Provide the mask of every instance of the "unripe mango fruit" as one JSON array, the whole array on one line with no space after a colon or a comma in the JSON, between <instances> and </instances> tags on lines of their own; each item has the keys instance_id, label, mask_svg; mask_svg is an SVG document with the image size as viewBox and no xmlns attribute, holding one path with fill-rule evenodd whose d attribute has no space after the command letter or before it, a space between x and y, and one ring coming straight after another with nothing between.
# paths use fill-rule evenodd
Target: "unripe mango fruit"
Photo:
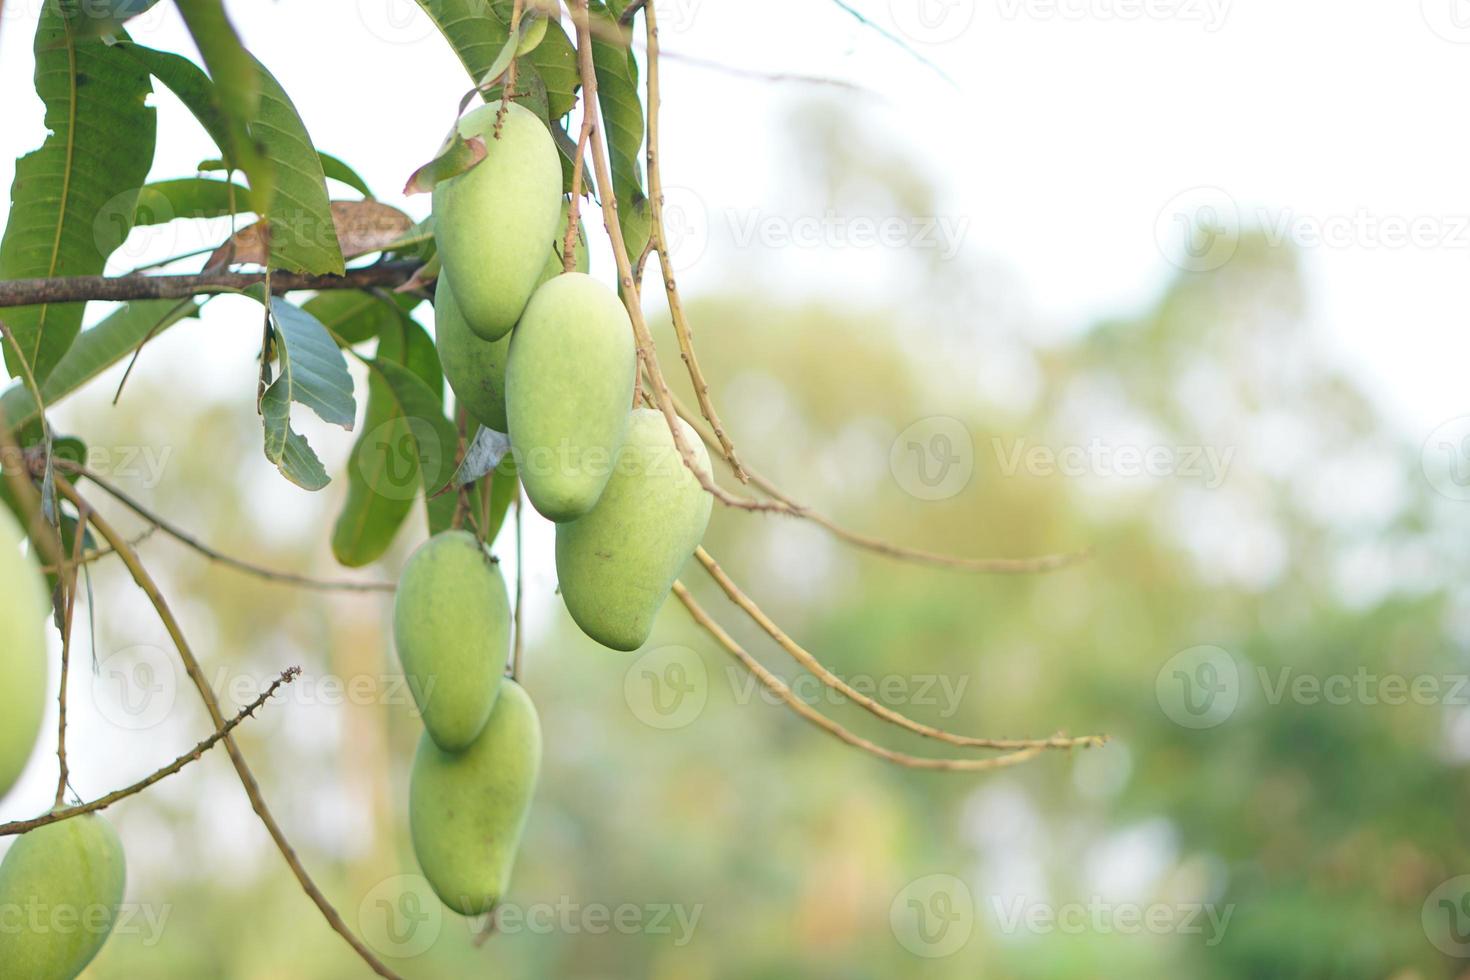
<instances>
[{"instance_id":1,"label":"unripe mango fruit","mask_svg":"<svg viewBox=\"0 0 1470 980\"><path fill-rule=\"evenodd\" d=\"M454 392L458 403L483 425L503 434L507 428L505 401L505 375L511 336L507 335L496 341L486 341L473 332L465 320L453 293L448 272L443 269L438 279L434 299L436 344L444 375Z\"/></svg>"},{"instance_id":2,"label":"unripe mango fruit","mask_svg":"<svg viewBox=\"0 0 1470 980\"><path fill-rule=\"evenodd\" d=\"M509 652L511 613L503 575L474 535L464 531L448 531L430 538L413 553L403 571L395 597L393 630L399 657L429 737L446 751L459 751L472 744L484 729L499 695Z\"/></svg>"},{"instance_id":3,"label":"unripe mango fruit","mask_svg":"<svg viewBox=\"0 0 1470 980\"><path fill-rule=\"evenodd\" d=\"M110 823L99 813L92 812L26 831L11 847L0 866L0 908L6 915L0 923L0 974L8 980L71 980L80 974L102 948L114 926L126 883L124 847Z\"/></svg>"},{"instance_id":4,"label":"unripe mango fruit","mask_svg":"<svg viewBox=\"0 0 1470 980\"><path fill-rule=\"evenodd\" d=\"M478 738L461 753L446 753L427 737L421 738L411 772L409 816L413 848L424 876L446 906L466 917L490 912L506 892L538 777L541 755L541 736L538 715L526 691L513 680L506 679L488 724Z\"/></svg>"},{"instance_id":5,"label":"unripe mango fruit","mask_svg":"<svg viewBox=\"0 0 1470 980\"><path fill-rule=\"evenodd\" d=\"M647 641L657 615L681 569L703 539L714 501L680 457L664 416L651 408L632 411L627 437L612 476L596 506L582 518L556 527L556 563L561 593L571 617L586 634L608 648L634 651ZM681 419L677 422L703 473L710 473L709 457L696 432Z\"/></svg>"},{"instance_id":6,"label":"unripe mango fruit","mask_svg":"<svg viewBox=\"0 0 1470 980\"><path fill-rule=\"evenodd\" d=\"M528 498L542 515L559 523L587 514L602 494L626 434L636 371L636 351L628 313L613 291L588 275L574 273L557 276L538 288L512 338L506 377L506 402L510 441Z\"/></svg>"},{"instance_id":7,"label":"unripe mango fruit","mask_svg":"<svg viewBox=\"0 0 1470 980\"><path fill-rule=\"evenodd\" d=\"M500 103L474 109L460 120L458 130L462 137L482 137L487 150L486 158L470 170L436 185L433 191L434 234L442 264L454 281L456 299L468 325L480 338L491 341L501 339L517 322L540 278L557 225L561 195L562 176L558 154L547 127L533 112L511 102L498 139L493 132Z\"/></svg>"},{"instance_id":8,"label":"unripe mango fruit","mask_svg":"<svg viewBox=\"0 0 1470 980\"><path fill-rule=\"evenodd\" d=\"M47 687L46 620L50 607L43 576L34 558L21 552L22 530L10 511L0 506L0 797L4 796L20 776L33 749L42 718Z\"/></svg>"}]
</instances>

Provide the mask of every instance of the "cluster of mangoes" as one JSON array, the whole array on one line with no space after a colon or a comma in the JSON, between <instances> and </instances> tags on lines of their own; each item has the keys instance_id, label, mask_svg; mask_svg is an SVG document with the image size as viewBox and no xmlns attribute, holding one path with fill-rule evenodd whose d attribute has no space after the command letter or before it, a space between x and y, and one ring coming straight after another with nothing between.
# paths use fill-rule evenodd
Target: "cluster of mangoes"
<instances>
[{"instance_id":1,"label":"cluster of mangoes","mask_svg":"<svg viewBox=\"0 0 1470 980\"><path fill-rule=\"evenodd\" d=\"M482 139L488 152L479 165L434 187L435 240L442 266L435 293L436 339L442 367L460 405L484 427L508 434L516 471L534 508L556 524L556 564L562 597L574 621L592 638L612 649L632 651L644 643L677 575L704 536L713 502L681 458L663 414L633 405L638 361L631 322L617 293L589 275L584 233L573 236L575 270L567 273L563 256L570 221L557 151L547 128L532 112L513 104L482 106L459 121L460 136ZM539 770L541 745L537 714L525 690L504 674L510 646L510 612L504 580L494 560L472 534L449 530L430 539L410 557L399 584L394 615L395 641L425 726L411 775L410 824L414 848L425 877L447 906L465 916L489 912L505 892ZM694 431L685 425L686 440L707 472L710 463Z\"/></svg>"},{"instance_id":2,"label":"cluster of mangoes","mask_svg":"<svg viewBox=\"0 0 1470 980\"><path fill-rule=\"evenodd\" d=\"M0 976L17 980L70 980L80 974L102 948L112 930L125 886L125 861L122 845L112 825L95 811L42 826L19 836L0 864ZM0 799L14 786L35 746L44 710L47 679L46 621L52 612L43 575L34 558L21 552L22 532L8 510L0 507L0 676Z\"/></svg>"}]
</instances>

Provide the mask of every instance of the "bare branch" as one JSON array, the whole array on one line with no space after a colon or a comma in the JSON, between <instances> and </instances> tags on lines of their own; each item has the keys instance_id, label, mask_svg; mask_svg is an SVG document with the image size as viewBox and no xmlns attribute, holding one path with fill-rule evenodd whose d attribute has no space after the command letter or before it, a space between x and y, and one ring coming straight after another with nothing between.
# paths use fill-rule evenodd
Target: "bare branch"
<instances>
[{"instance_id":1,"label":"bare branch","mask_svg":"<svg viewBox=\"0 0 1470 980\"><path fill-rule=\"evenodd\" d=\"M279 849L302 889L317 907L331 928L351 946L371 969L386 980L403 980L382 963L352 931L311 878L265 802L259 786L244 757L231 735L225 735L223 741L242 785L256 813ZM226 720L220 710L217 698L162 593L124 537L94 510L87 509L93 527L117 552L140 588L145 592L174 643L186 672L197 691L217 729L225 728ZM57 477L57 489L79 509L85 506L84 501L67 480Z\"/></svg>"},{"instance_id":2,"label":"bare branch","mask_svg":"<svg viewBox=\"0 0 1470 980\"><path fill-rule=\"evenodd\" d=\"M740 646L694 599L682 582L676 582L672 591L688 609L697 623L708 632L733 656L738 660L768 689L774 693L797 714L845 743L888 761L908 768L947 771L988 771L1017 765L1036 757L1043 749L1032 747L990 759L953 759L920 757L889 750L852 732L814 709L794 694L789 687Z\"/></svg>"},{"instance_id":3,"label":"bare branch","mask_svg":"<svg viewBox=\"0 0 1470 980\"><path fill-rule=\"evenodd\" d=\"M659 147L659 113L661 104L658 31L655 7L650 4L645 11L647 43L647 127L646 154L651 210L651 240L659 258L669 310L683 361L686 366L701 412L713 428L720 450L738 480L743 483L750 482L710 397L709 387L694 351L693 332L683 307L668 246L663 214L663 194Z\"/></svg>"},{"instance_id":4,"label":"bare branch","mask_svg":"<svg viewBox=\"0 0 1470 980\"><path fill-rule=\"evenodd\" d=\"M22 834L39 827L88 813L102 810L124 799L138 794L197 760L271 699L280 687L293 681L301 672L299 667L291 667L285 671L260 695L210 736L167 765L134 783L90 802L68 807L59 807L33 819L0 824L0 836Z\"/></svg>"},{"instance_id":5,"label":"bare branch","mask_svg":"<svg viewBox=\"0 0 1470 980\"><path fill-rule=\"evenodd\" d=\"M696 557L729 598L803 667L817 677L825 685L849 698L877 717L913 733L960 747L999 749L1065 749L1099 747L1106 741L1102 736L1087 736L1078 738L1054 737L1047 739L1000 739L963 736L915 721L858 691L834 674L813 655L798 644L775 623L758 605L745 594L704 548L700 546L695 553Z\"/></svg>"},{"instance_id":6,"label":"bare branch","mask_svg":"<svg viewBox=\"0 0 1470 980\"><path fill-rule=\"evenodd\" d=\"M674 412L671 392L657 360L655 346L642 312L640 294L618 218L618 205L612 185L606 151L599 127L595 126L598 109L597 82L591 46L591 31L587 0L579 0L573 5L573 16L578 38L578 60L584 96L583 112L593 119L597 135L589 141L604 222L618 269L622 298L634 330L639 359L651 379L655 403L665 417L681 459L705 490L725 505L752 511L788 512L790 508L777 501L748 499L731 494L714 482L713 475L700 467Z\"/></svg>"},{"instance_id":7,"label":"bare branch","mask_svg":"<svg viewBox=\"0 0 1470 980\"><path fill-rule=\"evenodd\" d=\"M794 513L824 528L837 537L855 546L899 560L932 565L956 571L997 574L1032 574L1058 570L1091 558L1090 548L1075 552L1014 559L986 558L967 558L903 546L847 529L827 517L792 499L770 480L747 467L746 471L753 485L768 495L788 505ZM698 417L674 396L677 413L692 426L711 450L717 450L716 440Z\"/></svg>"},{"instance_id":8,"label":"bare branch","mask_svg":"<svg viewBox=\"0 0 1470 980\"><path fill-rule=\"evenodd\" d=\"M268 281L265 274L216 271L189 275L162 275L88 276L0 280L0 307L14 307L50 303L93 301L128 301L158 299L181 299L199 295L240 292ZM415 262L385 262L346 271L345 275L309 275L273 271L269 278L271 291L276 295L301 290L369 289L376 287L394 288L408 282L422 264Z\"/></svg>"},{"instance_id":9,"label":"bare branch","mask_svg":"<svg viewBox=\"0 0 1470 980\"><path fill-rule=\"evenodd\" d=\"M100 475L82 466L63 459L56 459L57 467L87 479L152 525L210 560L269 581L323 591L374 592L393 592L397 588L393 583L379 582L359 582L340 580L322 580L287 572L272 570L223 553L209 546L146 507L121 489Z\"/></svg>"}]
</instances>

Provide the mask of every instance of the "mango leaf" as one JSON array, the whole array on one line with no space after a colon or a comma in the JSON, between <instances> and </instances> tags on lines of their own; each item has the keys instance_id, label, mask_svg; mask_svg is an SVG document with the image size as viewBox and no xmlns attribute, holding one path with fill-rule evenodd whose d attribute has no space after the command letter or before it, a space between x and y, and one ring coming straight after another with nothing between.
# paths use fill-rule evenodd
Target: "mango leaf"
<instances>
[{"instance_id":1,"label":"mango leaf","mask_svg":"<svg viewBox=\"0 0 1470 980\"><path fill-rule=\"evenodd\" d=\"M320 322L334 337L340 345L349 346L364 342L400 328L401 316L418 304L419 298L406 295L395 296L391 301L373 293L351 290L335 290L321 293L306 302L302 307Z\"/></svg>"},{"instance_id":2,"label":"mango leaf","mask_svg":"<svg viewBox=\"0 0 1470 980\"><path fill-rule=\"evenodd\" d=\"M133 220L133 226L146 226L162 224L178 219L221 217L239 213L246 209L250 194L246 188L232 182L196 177L148 183L141 188L137 198Z\"/></svg>"},{"instance_id":3,"label":"mango leaf","mask_svg":"<svg viewBox=\"0 0 1470 980\"><path fill-rule=\"evenodd\" d=\"M399 239L413 227L413 220L397 209L376 201L335 201L330 203L329 210L336 240L343 256L350 259L382 250ZM267 265L272 237L265 222L257 222L237 232L213 252L206 263L206 268L221 268L225 266L244 264Z\"/></svg>"},{"instance_id":4,"label":"mango leaf","mask_svg":"<svg viewBox=\"0 0 1470 980\"><path fill-rule=\"evenodd\" d=\"M635 64L624 31L617 24L617 17L600 2L590 4L594 66L597 77L600 108L608 143L613 182L619 204L642 195L641 151L644 133L644 122Z\"/></svg>"},{"instance_id":5,"label":"mango leaf","mask_svg":"<svg viewBox=\"0 0 1470 980\"><path fill-rule=\"evenodd\" d=\"M265 431L264 453L290 481L309 490L319 490L330 482L321 463L304 438L291 428L290 407L293 402L310 407L323 421L352 430L357 416L352 382L341 351L325 328L314 317L279 297L271 298L270 309L280 373L263 394L260 407Z\"/></svg>"},{"instance_id":6,"label":"mango leaf","mask_svg":"<svg viewBox=\"0 0 1470 980\"><path fill-rule=\"evenodd\" d=\"M0 279L101 274L109 254L127 238L137 192L152 164L156 133L156 111L144 104L152 89L147 73L100 39L78 37L74 23L60 14L53 1L43 7L35 39L35 89L45 104L45 124L50 132L40 148L17 161L9 216L0 245ZM43 381L68 350L80 330L85 303L25 306L8 311L4 317L37 381ZM13 377L22 371L14 350L8 344L3 355ZM97 220L101 214L116 211L119 220Z\"/></svg>"},{"instance_id":7,"label":"mango leaf","mask_svg":"<svg viewBox=\"0 0 1470 980\"><path fill-rule=\"evenodd\" d=\"M372 200L375 196L361 176L351 167L341 160L328 154L319 152L319 156L323 169L325 177L337 181L353 188L363 194L366 199Z\"/></svg>"},{"instance_id":8,"label":"mango leaf","mask_svg":"<svg viewBox=\"0 0 1470 980\"><path fill-rule=\"evenodd\" d=\"M479 135L466 139L457 132L432 160L417 169L410 177L403 191L405 196L431 192L437 184L466 172L486 158L488 150L484 141Z\"/></svg>"},{"instance_id":9,"label":"mango leaf","mask_svg":"<svg viewBox=\"0 0 1470 980\"><path fill-rule=\"evenodd\" d=\"M484 0L416 0L442 33L474 82L478 83L485 75L505 43L508 32L500 21L486 14Z\"/></svg>"},{"instance_id":10,"label":"mango leaf","mask_svg":"<svg viewBox=\"0 0 1470 980\"><path fill-rule=\"evenodd\" d=\"M226 14L221 0L178 0L177 6L215 84L222 110L239 125L247 126L253 122L259 108L261 81L251 58Z\"/></svg>"},{"instance_id":11,"label":"mango leaf","mask_svg":"<svg viewBox=\"0 0 1470 980\"><path fill-rule=\"evenodd\" d=\"M549 119L557 119L563 117L575 106L580 83L575 49L562 25L557 20L548 20L546 37L528 56L546 87Z\"/></svg>"},{"instance_id":12,"label":"mango leaf","mask_svg":"<svg viewBox=\"0 0 1470 980\"><path fill-rule=\"evenodd\" d=\"M363 435L355 445L349 466L347 499L334 529L332 545L337 560L350 567L360 567L382 556L406 518L421 490L430 495L446 481L458 443L458 433L442 412L442 393L436 393L420 374L404 362L415 358L414 332L423 330L405 317L402 331L383 333L377 357L363 360L369 369L369 396ZM437 372L437 359L431 344L428 349Z\"/></svg>"},{"instance_id":13,"label":"mango leaf","mask_svg":"<svg viewBox=\"0 0 1470 980\"><path fill-rule=\"evenodd\" d=\"M198 306L192 301L152 300L127 303L95 325L83 331L41 387L47 406L53 405L127 356L148 337L155 336L184 319L198 315ZM36 406L27 386L18 382L0 396L0 407L11 424L19 427L37 418Z\"/></svg>"},{"instance_id":14,"label":"mango leaf","mask_svg":"<svg viewBox=\"0 0 1470 980\"><path fill-rule=\"evenodd\" d=\"M262 214L268 209L274 192L275 167L260 141L244 124L225 110L219 89L199 67L184 57L133 43L115 46L141 65L179 98L204 128L224 157L224 168L242 171L250 182L249 205L240 209Z\"/></svg>"},{"instance_id":15,"label":"mango leaf","mask_svg":"<svg viewBox=\"0 0 1470 980\"><path fill-rule=\"evenodd\" d=\"M294 105L274 77L257 61L261 82L259 115L250 131L261 140L276 165L275 187L269 210L271 266L289 271L316 274L342 274L346 269L333 224L321 160Z\"/></svg>"}]
</instances>

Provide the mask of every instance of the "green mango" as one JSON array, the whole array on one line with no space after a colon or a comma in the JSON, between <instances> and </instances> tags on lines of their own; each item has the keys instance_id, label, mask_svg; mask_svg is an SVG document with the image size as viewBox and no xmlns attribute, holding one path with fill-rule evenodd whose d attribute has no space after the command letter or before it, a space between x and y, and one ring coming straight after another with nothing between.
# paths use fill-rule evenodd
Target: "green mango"
<instances>
[{"instance_id":1,"label":"green mango","mask_svg":"<svg viewBox=\"0 0 1470 980\"><path fill-rule=\"evenodd\" d=\"M528 498L541 514L555 522L573 520L588 512L600 497L625 436L636 371L636 351L630 321L622 303L610 289L584 273L559 274L537 290L512 338L506 378L506 402L510 441Z\"/></svg>"},{"instance_id":2,"label":"green mango","mask_svg":"<svg viewBox=\"0 0 1470 980\"><path fill-rule=\"evenodd\" d=\"M0 973L8 980L73 980L96 957L113 929L124 893L126 874L124 848L115 830L100 813L93 812L49 824L25 833L12 845L0 866Z\"/></svg>"},{"instance_id":3,"label":"green mango","mask_svg":"<svg viewBox=\"0 0 1470 980\"><path fill-rule=\"evenodd\" d=\"M460 753L445 752L427 737L421 738L411 772L409 817L414 850L423 874L445 905L465 917L490 912L506 893L529 810L541 761L541 735L537 712L524 688L507 678L487 726L473 744Z\"/></svg>"},{"instance_id":4,"label":"green mango","mask_svg":"<svg viewBox=\"0 0 1470 980\"><path fill-rule=\"evenodd\" d=\"M714 501L680 457L664 416L654 409L633 410L627 437L612 476L596 506L583 518L556 527L556 564L563 601L575 622L590 637L613 650L634 651L647 641L657 615L681 569L703 539ZM687 422L678 421L703 473L710 473L710 460L702 442Z\"/></svg>"},{"instance_id":5,"label":"green mango","mask_svg":"<svg viewBox=\"0 0 1470 980\"><path fill-rule=\"evenodd\" d=\"M33 557L20 551L24 536L19 524L8 509L0 508L0 676L4 680L0 685L0 797L4 796L18 779L34 747L44 711L48 679L46 625L51 606L40 568Z\"/></svg>"},{"instance_id":6,"label":"green mango","mask_svg":"<svg viewBox=\"0 0 1470 980\"><path fill-rule=\"evenodd\" d=\"M456 299L471 329L484 340L496 341L510 331L520 317L546 265L546 248L556 231L562 179L558 153L546 125L531 111L511 102L498 140L493 134L499 102L473 110L459 121L461 137L482 137L487 150L486 158L469 171L436 185L433 191L434 235L443 267L453 277Z\"/></svg>"},{"instance_id":7,"label":"green mango","mask_svg":"<svg viewBox=\"0 0 1470 980\"><path fill-rule=\"evenodd\" d=\"M496 341L485 341L471 330L458 306L446 271L441 270L435 293L436 341L444 374L461 405L481 424L504 434L508 428L505 405L505 376L510 339L510 333ZM562 252L570 207L563 201L560 229L552 244L539 285L563 273ZM579 237L574 245L577 271L586 273L590 265L584 229L579 220Z\"/></svg>"},{"instance_id":8,"label":"green mango","mask_svg":"<svg viewBox=\"0 0 1470 980\"><path fill-rule=\"evenodd\" d=\"M496 341L483 340L471 330L457 304L447 270L442 270L437 282L434 301L436 343L444 375L454 392L458 403L483 425L502 433L507 429L505 402L505 375L511 335L507 335Z\"/></svg>"},{"instance_id":9,"label":"green mango","mask_svg":"<svg viewBox=\"0 0 1470 980\"><path fill-rule=\"evenodd\" d=\"M414 552L404 568L395 597L393 624L395 642L403 668L429 736L447 751L459 751L474 742L484 729L499 695L510 646L511 609L501 571L471 532L448 530L429 539Z\"/></svg>"}]
</instances>

